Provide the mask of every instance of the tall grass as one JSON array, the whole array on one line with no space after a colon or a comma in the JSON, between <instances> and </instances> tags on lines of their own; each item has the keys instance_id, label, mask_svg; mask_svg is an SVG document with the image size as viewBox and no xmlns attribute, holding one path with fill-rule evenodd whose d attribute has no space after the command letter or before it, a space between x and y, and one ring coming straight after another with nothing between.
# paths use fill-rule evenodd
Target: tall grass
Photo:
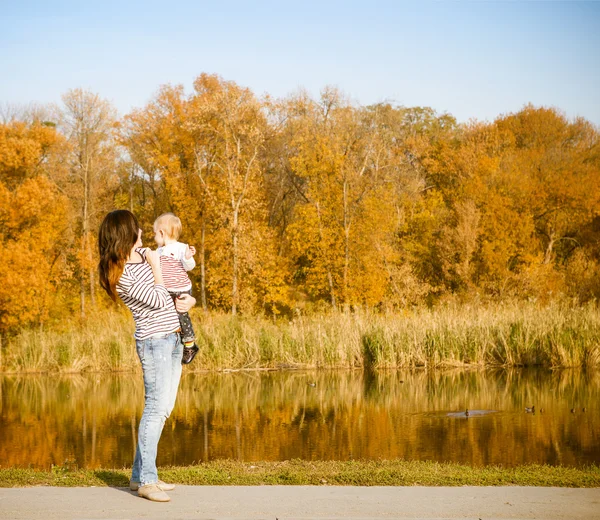
<instances>
[{"instance_id":1,"label":"tall grass","mask_svg":"<svg viewBox=\"0 0 600 520\"><path fill-rule=\"evenodd\" d=\"M591 367L600 364L600 314L595 304L577 307L557 303L542 307L527 303L491 306L462 305L410 310L395 314L385 314L370 312L334 313L284 320L252 316L235 317L225 314L193 314L200 352L188 370L211 370L257 368L328 368L354 367L377 368L463 366L505 366L538 365L553 367ZM138 365L133 337L133 324L130 316L121 311L105 311L79 325L60 331L25 330L3 343L0 369L8 372L41 371L81 372L88 371L134 370Z\"/></svg>"},{"instance_id":2,"label":"tall grass","mask_svg":"<svg viewBox=\"0 0 600 520\"><path fill-rule=\"evenodd\" d=\"M99 312L82 323L73 322L63 326L58 330L26 329L3 343L0 370L7 372L47 372L128 371L134 370L138 363L133 335L134 327L130 316L120 310Z\"/></svg>"}]
</instances>

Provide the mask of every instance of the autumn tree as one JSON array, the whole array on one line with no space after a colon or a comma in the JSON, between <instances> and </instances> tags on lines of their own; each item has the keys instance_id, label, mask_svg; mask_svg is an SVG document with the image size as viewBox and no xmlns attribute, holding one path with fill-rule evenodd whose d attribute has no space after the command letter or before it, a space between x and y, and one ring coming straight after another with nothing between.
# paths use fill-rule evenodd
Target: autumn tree
<instances>
[{"instance_id":1,"label":"autumn tree","mask_svg":"<svg viewBox=\"0 0 600 520\"><path fill-rule=\"evenodd\" d=\"M568 294L584 300L600 296L600 144L597 127L581 118L570 120L557 109L528 107L490 122L459 123L449 114L441 114L428 107L406 107L383 103L363 107L348 101L337 89L325 88L317 100L302 92L284 99L258 98L248 89L215 75L201 74L189 94L180 86L163 86L149 103L118 121L111 105L96 95L78 88L65 94L62 107L53 112L42 106L0 107L0 235L9 255L1 274L7 283L0 290L0 330L9 331L26 324L42 324L79 306L81 316L94 304L96 285L95 237L100 218L113 207L128 208L138 215L148 244L153 220L166 210L178 213L184 225L183 240L197 247L197 268L191 274L202 307L240 312L291 312L310 302L313 308L351 309L358 307L397 308L447 297L553 297Z\"/></svg>"},{"instance_id":2,"label":"autumn tree","mask_svg":"<svg viewBox=\"0 0 600 520\"><path fill-rule=\"evenodd\" d=\"M45 125L38 121L29 124L17 121L0 126L0 237L4 250L4 260L0 266L0 276L3 282L0 288L0 333L31 325L42 326L48 319L52 310L57 310L57 293L68 274L67 266L69 219L69 200L60 191L50 177L50 173L57 174L63 167L67 151L65 141L51 125Z\"/></svg>"},{"instance_id":3,"label":"autumn tree","mask_svg":"<svg viewBox=\"0 0 600 520\"><path fill-rule=\"evenodd\" d=\"M313 298L327 297L332 307L380 303L384 298L392 275L394 230L397 223L394 208L396 178L399 173L398 155L394 151L394 136L385 125L378 106L368 110L351 106L335 89L326 89L318 102L303 95L290 100L288 124L292 138L290 145L291 183L301 195L288 231L290 246L296 265L296 283L305 287Z\"/></svg>"},{"instance_id":4,"label":"autumn tree","mask_svg":"<svg viewBox=\"0 0 600 520\"><path fill-rule=\"evenodd\" d=\"M63 190L71 199L76 209L78 224L76 238L79 244L79 250L77 255L80 299L80 311L82 318L86 312L86 294L89 294L91 305L95 305L96 278L95 245L95 236L101 217L112 205L112 188L115 181L116 163L117 157L112 135L116 114L112 106L97 95L81 89L74 89L63 95L63 106L57 110L59 129L65 136L71 148L69 160L69 178L63 185Z\"/></svg>"},{"instance_id":5,"label":"autumn tree","mask_svg":"<svg viewBox=\"0 0 600 520\"><path fill-rule=\"evenodd\" d=\"M194 141L194 154L196 161L196 174L204 189L206 200L219 216L222 230L226 230L228 246L222 250L213 252L214 257L225 252L231 261L221 261L221 267L229 272L231 283L231 312L236 315L243 290L245 300L257 302L273 302L283 299L282 276L271 229L267 226L267 204L264 185L264 167L261 161L267 127L263 106L250 90L215 76L203 74L194 82L195 94L190 101L187 128ZM242 284L242 279L253 280L254 284Z\"/></svg>"},{"instance_id":6,"label":"autumn tree","mask_svg":"<svg viewBox=\"0 0 600 520\"><path fill-rule=\"evenodd\" d=\"M554 109L527 107L520 112L500 119L496 123L498 127L512 134L513 145L503 166L526 184L526 194L543 255L542 262L548 264L556 259L564 259L582 244L578 239L581 229L600 211L600 173L597 159L599 144L597 132L590 123L580 118L572 122Z\"/></svg>"},{"instance_id":7,"label":"autumn tree","mask_svg":"<svg viewBox=\"0 0 600 520\"><path fill-rule=\"evenodd\" d=\"M134 152L131 156L144 169L153 168L160 177L166 198L162 207L177 212L185 225L187 236L199 243L200 297L204 307L209 298L216 307L228 306L235 315L241 306L249 310L273 305L284 298L283 278L275 248L273 233L268 224L262 155L266 122L262 105L249 90L215 76L204 74L195 81L195 94L185 98L181 87L165 87L145 109L133 113L127 120L124 143Z\"/></svg>"}]
</instances>

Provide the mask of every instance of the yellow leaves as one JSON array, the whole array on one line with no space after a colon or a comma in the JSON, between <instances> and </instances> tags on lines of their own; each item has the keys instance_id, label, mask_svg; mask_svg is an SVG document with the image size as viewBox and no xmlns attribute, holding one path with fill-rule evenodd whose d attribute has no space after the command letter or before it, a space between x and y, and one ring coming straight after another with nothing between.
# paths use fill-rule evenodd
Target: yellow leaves
<instances>
[{"instance_id":1,"label":"yellow leaves","mask_svg":"<svg viewBox=\"0 0 600 520\"><path fill-rule=\"evenodd\" d=\"M367 304L372 305L381 303L389 285L390 257L382 253L392 238L397 225L394 192L402 158L390 150L394 145L392 135L381 126L378 110L360 110L343 101L338 92L327 90L319 102L303 98L292 104L288 130L291 140L290 167L302 192L302 197L294 209L293 219L287 230L293 260L296 266L295 278L314 299L327 297L343 305Z\"/></svg>"},{"instance_id":2,"label":"yellow leaves","mask_svg":"<svg viewBox=\"0 0 600 520\"><path fill-rule=\"evenodd\" d=\"M37 124L12 123L0 126L0 238L3 244L4 258L0 266L0 278L3 282L0 286L0 331L42 322L47 318L52 302L50 296L54 291L52 283L58 272L56 262L58 257L68 253L62 250L62 241L69 225L69 200L58 191L58 187L44 172L55 160L54 154L61 155L64 141L53 128Z\"/></svg>"},{"instance_id":3,"label":"yellow leaves","mask_svg":"<svg viewBox=\"0 0 600 520\"><path fill-rule=\"evenodd\" d=\"M21 125L14 124L12 133L8 131L7 127L3 127L3 131L0 134L0 168L7 173L12 171L14 176L20 171L25 171L34 167L37 160L41 153L41 144L25 135L22 128L25 125Z\"/></svg>"},{"instance_id":4,"label":"yellow leaves","mask_svg":"<svg viewBox=\"0 0 600 520\"><path fill-rule=\"evenodd\" d=\"M43 321L47 316L50 303L47 296L52 292L51 273L58 256L65 254L58 243L66 229L67 220L65 216L67 201L57 193L55 188L45 177L37 177L24 182L15 193L9 194L10 208L6 215L3 240L5 254L4 260L0 265L0 278L3 282L0 286L0 330L28 325L28 323ZM7 192L5 188L1 190L5 197Z\"/></svg>"},{"instance_id":5,"label":"yellow leaves","mask_svg":"<svg viewBox=\"0 0 600 520\"><path fill-rule=\"evenodd\" d=\"M11 193L1 180L0 183L0 239L4 238L6 226L7 226L10 220L11 200Z\"/></svg>"},{"instance_id":6,"label":"yellow leaves","mask_svg":"<svg viewBox=\"0 0 600 520\"><path fill-rule=\"evenodd\" d=\"M408 250L425 256L428 250L439 263L427 276L434 280L436 271L443 273L444 285L455 291L461 278L465 282L472 281L492 292L523 275L523 281L533 272L546 280L552 277L539 275L536 265L559 258L564 262L575 249L583 244L578 237L598 203L599 184L600 164L594 158L594 149L589 127L579 121L570 122L554 109L537 109L529 105L518 113L499 118L494 124L472 123L462 128L451 141L435 144L432 152L423 151L426 159L423 163L431 173L432 184L437 185L450 211L451 219L439 227L433 222L433 248L424 241L422 233L418 233L420 243L415 243L413 237L404 245ZM472 201L479 216L474 249L472 238L468 242L472 255L469 261L456 247L467 235L473 235L461 221L462 206L468 200ZM414 215L411 223L418 229L423 227L427 213L421 211ZM523 284L523 293L530 294Z\"/></svg>"},{"instance_id":7,"label":"yellow leaves","mask_svg":"<svg viewBox=\"0 0 600 520\"><path fill-rule=\"evenodd\" d=\"M53 128L37 123L30 125L20 122L14 122L0 126L0 180L11 188L37 172L43 171L45 155L50 148L61 143L63 139Z\"/></svg>"},{"instance_id":8,"label":"yellow leaves","mask_svg":"<svg viewBox=\"0 0 600 520\"><path fill-rule=\"evenodd\" d=\"M12 329L21 327L33 323L41 323L46 317L49 309L45 303L45 295L50 290L48 279L52 261L46 257L45 252L35 247L27 240L16 242L9 242L5 248L4 261L0 267L0 276L3 282L0 288L0 330Z\"/></svg>"},{"instance_id":9,"label":"yellow leaves","mask_svg":"<svg viewBox=\"0 0 600 520\"><path fill-rule=\"evenodd\" d=\"M205 278L198 267L190 274L198 293L204 286L209 307L278 313L308 299L307 308L362 305L383 307L414 304L448 292L486 291L494 295L509 289L531 296L538 284L541 292L574 291L569 276L595 287L582 273L600 258L596 220L600 212L600 146L597 129L583 120L569 121L557 110L528 107L490 123L479 122L457 125L453 117L424 107L354 106L335 89L327 88L317 100L304 93L282 100L260 100L248 89L215 75L201 74L189 96L181 86L164 86L149 104L115 124L110 106L94 95L76 89L65 96L65 113L57 124L68 140L49 125L16 123L0 126L0 238L39 263L39 279L28 261L8 276L10 291L35 291L40 304L34 314L20 308L5 288L0 288L2 327L19 322L10 306L23 312L26 320L42 319L60 298L53 294L57 277L91 283L84 291L93 290L94 244L98 216L115 207L132 208L147 233L156 215L174 210L184 222L183 240L204 251ZM129 159L119 161L115 132ZM86 119L85 133L77 127L78 118ZM27 279L41 286L28 289ZM63 292L76 294L71 284ZM92 129L95 115L102 120Z\"/></svg>"},{"instance_id":10,"label":"yellow leaves","mask_svg":"<svg viewBox=\"0 0 600 520\"><path fill-rule=\"evenodd\" d=\"M186 98L181 88L165 87L147 107L129 116L122 141L127 146L134 161L150 175L161 176L160 193L165 199L163 207L178 213L185 225L184 236L200 250L205 250L207 293L212 304L221 307L258 308L275 298L276 289L280 284L276 275L281 269L274 257L275 246L272 232L268 229L265 191L263 185L264 167L261 161L265 137L266 121L261 105L251 91L214 75L203 74L194 82L195 94ZM265 273L270 264L274 272Z\"/></svg>"}]
</instances>

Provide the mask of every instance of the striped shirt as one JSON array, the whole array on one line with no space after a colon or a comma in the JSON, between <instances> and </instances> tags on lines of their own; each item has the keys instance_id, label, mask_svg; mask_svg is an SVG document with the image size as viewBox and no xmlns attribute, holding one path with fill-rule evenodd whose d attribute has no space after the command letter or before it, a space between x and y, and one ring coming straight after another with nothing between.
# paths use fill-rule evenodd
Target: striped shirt
<instances>
[{"instance_id":1,"label":"striped shirt","mask_svg":"<svg viewBox=\"0 0 600 520\"><path fill-rule=\"evenodd\" d=\"M155 285L152 269L145 259L145 249L136 249L143 259L142 263L126 263L116 288L121 299L131 311L136 325L135 339L140 340L150 337L172 333L179 329L180 325L173 301L166 288L162 285Z\"/></svg>"},{"instance_id":2,"label":"striped shirt","mask_svg":"<svg viewBox=\"0 0 600 520\"><path fill-rule=\"evenodd\" d=\"M160 256L161 267L164 283L168 291L172 292L187 291L192 289L192 284L188 276L186 271L192 270L195 266L195 262L193 257L187 259L185 255L188 245L178 242L174 242L158 248L158 252Z\"/></svg>"}]
</instances>

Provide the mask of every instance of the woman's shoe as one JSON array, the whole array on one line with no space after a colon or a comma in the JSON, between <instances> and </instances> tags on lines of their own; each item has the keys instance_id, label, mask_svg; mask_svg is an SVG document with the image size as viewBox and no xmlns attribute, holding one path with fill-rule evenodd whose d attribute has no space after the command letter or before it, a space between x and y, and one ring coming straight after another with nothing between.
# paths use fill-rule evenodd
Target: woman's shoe
<instances>
[{"instance_id":1,"label":"woman's shoe","mask_svg":"<svg viewBox=\"0 0 600 520\"><path fill-rule=\"evenodd\" d=\"M170 497L159 487L158 483L150 484L139 487L138 492L138 496L145 498L152 501L161 502L166 502L170 501Z\"/></svg>"},{"instance_id":2,"label":"woman's shoe","mask_svg":"<svg viewBox=\"0 0 600 520\"><path fill-rule=\"evenodd\" d=\"M199 349L195 343L190 347L184 347L183 350L182 364L188 364L192 362L199 350Z\"/></svg>"},{"instance_id":3,"label":"woman's shoe","mask_svg":"<svg viewBox=\"0 0 600 520\"><path fill-rule=\"evenodd\" d=\"M171 491L176 488L174 484L172 484L166 483L161 480L159 480L156 484L161 490L166 491ZM137 491L141 487L140 482L136 482L132 480L130 480L129 486L131 491Z\"/></svg>"}]
</instances>

